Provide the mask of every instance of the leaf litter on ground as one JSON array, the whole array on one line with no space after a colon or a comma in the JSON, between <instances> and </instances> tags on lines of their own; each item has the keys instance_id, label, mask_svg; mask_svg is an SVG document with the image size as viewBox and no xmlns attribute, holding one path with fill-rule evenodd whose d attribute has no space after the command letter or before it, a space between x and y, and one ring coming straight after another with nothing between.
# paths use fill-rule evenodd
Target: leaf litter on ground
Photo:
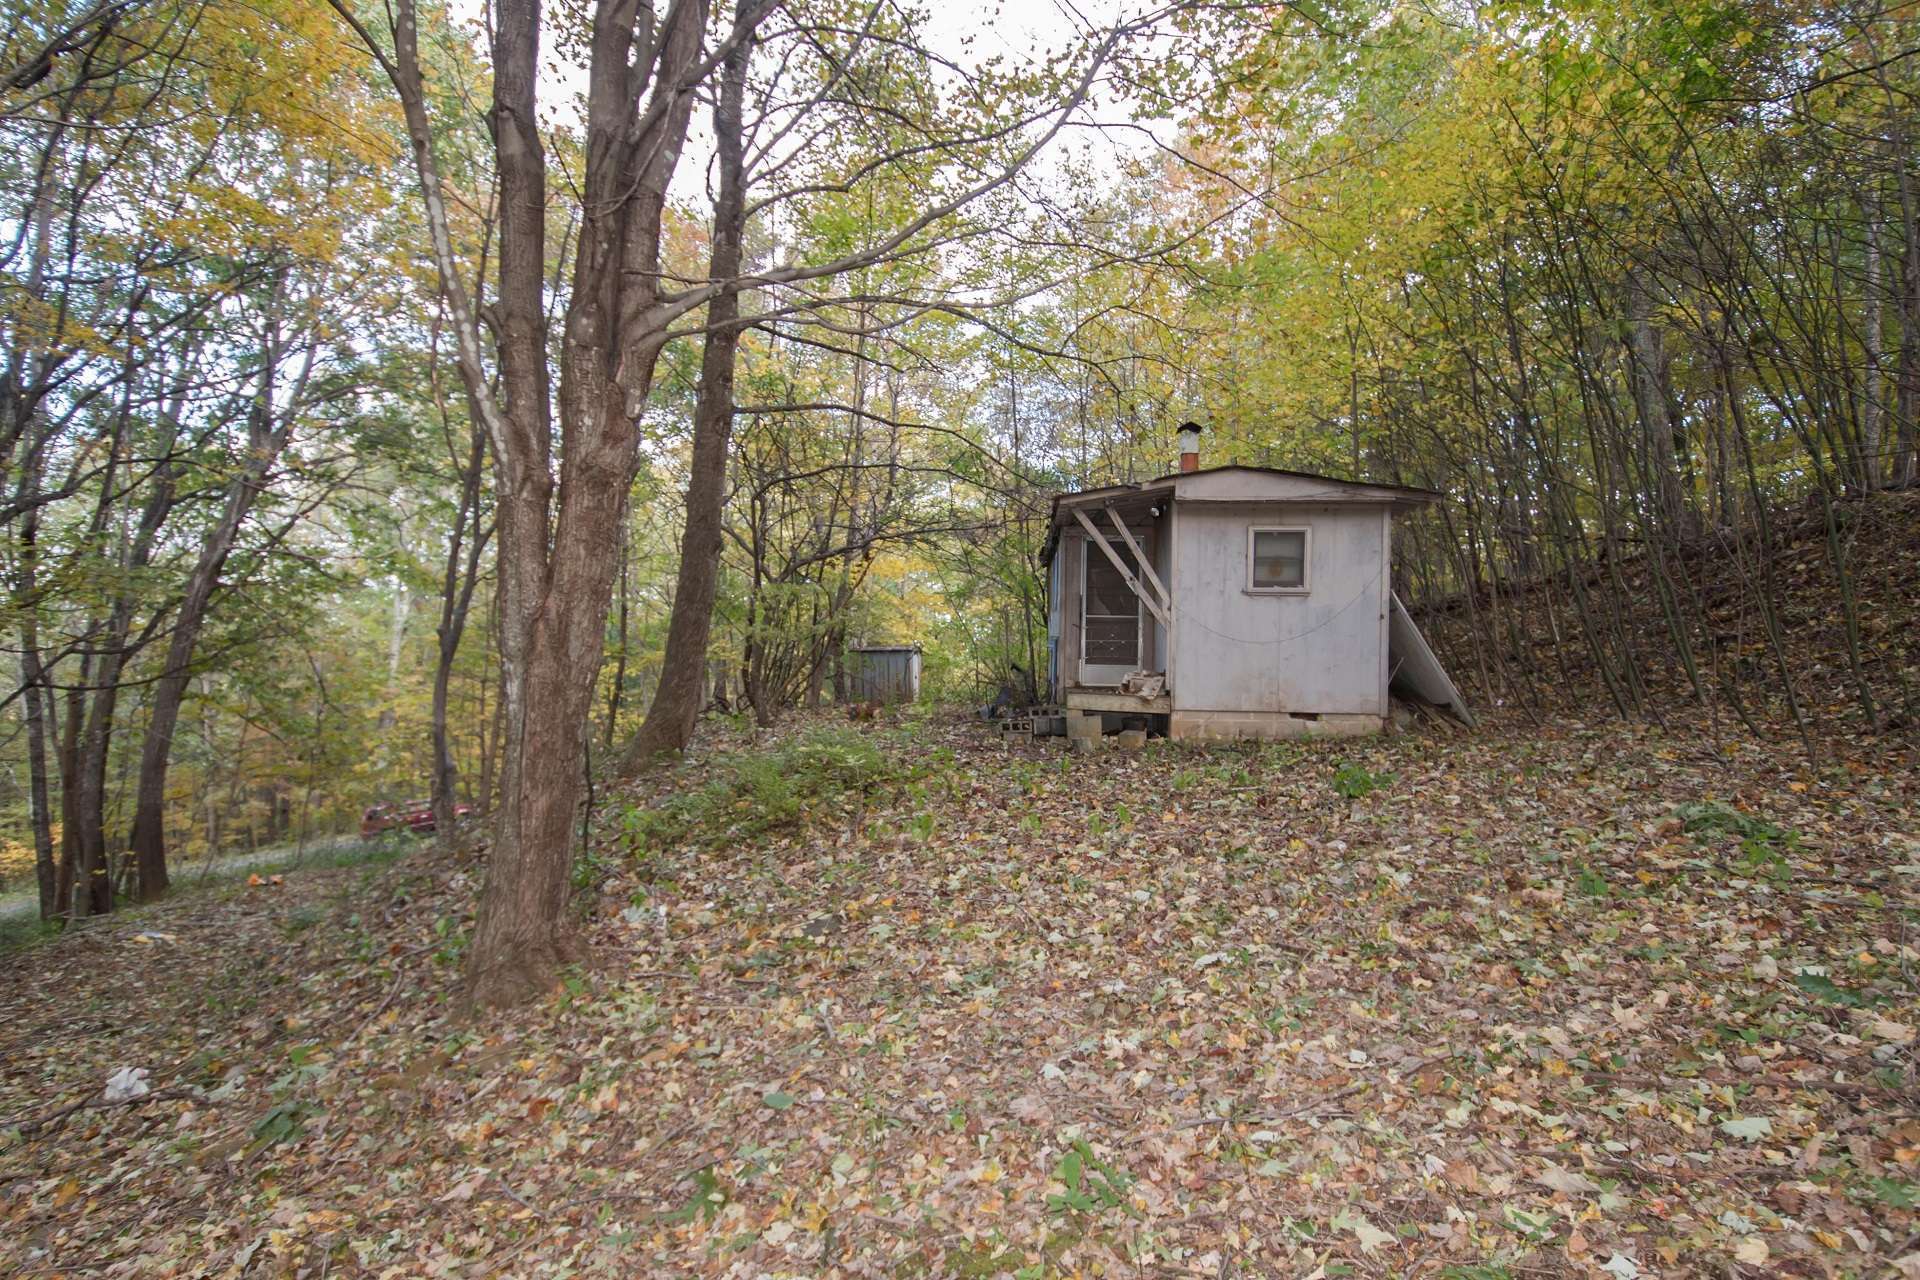
<instances>
[{"instance_id":1,"label":"leaf litter on ground","mask_svg":"<svg viewBox=\"0 0 1920 1280\"><path fill-rule=\"evenodd\" d=\"M1067 755L1049 744L1007 746L962 720L920 714L858 731L802 721L774 735L712 725L689 759L600 799L579 881L592 960L541 1007L465 1022L453 1007L480 869L476 854L425 847L397 863L293 873L273 891L239 884L105 922L10 957L0 987L0 1268L9 1274L374 1276L1811 1275L1919 1274L1920 1128L1914 1070L1915 782L1911 750L1883 742L1844 743L1818 766L1771 744L1609 724L1496 725L1472 736ZM137 1067L150 1091L107 1104L108 1078Z\"/></svg>"}]
</instances>

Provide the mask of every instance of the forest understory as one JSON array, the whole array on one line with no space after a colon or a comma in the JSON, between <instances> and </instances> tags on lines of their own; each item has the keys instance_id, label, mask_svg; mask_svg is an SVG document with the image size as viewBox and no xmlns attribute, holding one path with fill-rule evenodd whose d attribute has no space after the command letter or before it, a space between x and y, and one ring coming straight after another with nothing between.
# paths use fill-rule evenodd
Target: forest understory
<instances>
[{"instance_id":1,"label":"forest understory","mask_svg":"<svg viewBox=\"0 0 1920 1280\"><path fill-rule=\"evenodd\" d=\"M804 716L775 734L710 719L688 760L622 789L601 788L576 879L591 959L545 1004L475 1022L455 1010L482 855L443 846L172 899L56 938L0 974L0 1270L19 1275L189 1276L889 1275L1864 1276L1920 1273L1920 1089L1915 1073L1916 767L1906 739L1832 736L1817 757L1675 713L1666 727L1500 711L1477 733L1418 732L1374 741L1070 756L1056 745L1008 745L958 712L927 709L858 728ZM102 1087L123 1066L150 1070L150 1094L106 1105Z\"/></svg>"},{"instance_id":2,"label":"forest understory","mask_svg":"<svg viewBox=\"0 0 1920 1280\"><path fill-rule=\"evenodd\" d=\"M1628 545L1610 562L1602 552L1584 574L1542 575L1456 595L1423 617L1424 626L1464 689L1535 719L1550 715L1624 713L1659 723L1674 719L1714 732L1731 729L1766 738L1782 733L1814 754L1829 735L1920 733L1920 632L1913 599L1920 562L1920 486L1837 504L1832 541L1817 503L1775 511L1765 548L1755 536L1702 535L1680 551L1652 555ZM1762 598L1781 601L1770 620Z\"/></svg>"}]
</instances>

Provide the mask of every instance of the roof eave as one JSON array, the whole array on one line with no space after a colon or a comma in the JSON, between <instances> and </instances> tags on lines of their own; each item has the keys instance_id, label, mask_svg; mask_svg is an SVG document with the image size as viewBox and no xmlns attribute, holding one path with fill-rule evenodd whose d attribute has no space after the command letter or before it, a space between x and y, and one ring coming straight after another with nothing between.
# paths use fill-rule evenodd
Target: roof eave
<instances>
[{"instance_id":1,"label":"roof eave","mask_svg":"<svg viewBox=\"0 0 1920 1280\"><path fill-rule=\"evenodd\" d=\"M1176 484L1186 478L1235 471L1302 479L1354 489L1380 491L1402 497L1411 502L1438 502L1445 496L1437 491L1418 487L1370 481L1358 481L1283 468L1252 466L1234 463L1202 468L1189 472L1171 472L1146 482L1147 486Z\"/></svg>"}]
</instances>

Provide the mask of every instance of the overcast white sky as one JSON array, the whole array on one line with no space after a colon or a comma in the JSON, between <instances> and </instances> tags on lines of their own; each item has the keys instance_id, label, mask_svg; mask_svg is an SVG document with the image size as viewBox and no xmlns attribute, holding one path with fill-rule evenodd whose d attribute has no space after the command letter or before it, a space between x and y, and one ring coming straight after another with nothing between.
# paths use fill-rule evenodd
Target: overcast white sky
<instances>
[{"instance_id":1,"label":"overcast white sky","mask_svg":"<svg viewBox=\"0 0 1920 1280\"><path fill-rule=\"evenodd\" d=\"M1141 10L1148 0L928 0L926 33L928 46L960 67L975 65L996 57L1015 64L1040 61L1072 51L1082 33ZM1034 173L1043 180L1068 151L1109 155L1147 149L1152 144L1140 135L1126 132L1102 134L1076 129L1055 140L1053 157L1043 157ZM705 114L697 111L672 191L675 200L696 201L704 198L711 147ZM584 70L550 64L540 86L543 113L566 118L584 87ZM486 0L453 0L451 10L455 18L479 24ZM1098 103L1098 118L1108 121L1127 119L1128 103Z\"/></svg>"}]
</instances>

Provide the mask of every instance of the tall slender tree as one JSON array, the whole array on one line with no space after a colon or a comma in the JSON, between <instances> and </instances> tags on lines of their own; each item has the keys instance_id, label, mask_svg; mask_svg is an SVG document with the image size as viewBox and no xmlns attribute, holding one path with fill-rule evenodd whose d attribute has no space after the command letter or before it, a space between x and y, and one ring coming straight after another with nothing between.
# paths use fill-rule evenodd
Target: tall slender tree
<instances>
[{"instance_id":1,"label":"tall slender tree","mask_svg":"<svg viewBox=\"0 0 1920 1280\"><path fill-rule=\"evenodd\" d=\"M543 13L538 0L507 0L493 13L491 126L500 194L497 282L490 310L491 360L455 258L420 58L417 6L409 0L392 7L386 40L377 39L343 0L333 5L380 61L402 104L465 388L487 431L496 477L499 619L505 744L495 836L469 967L469 997L480 1006L521 1001L551 986L558 967L578 952L567 921L571 835L584 780L586 739L624 513L639 459L637 425L672 321L707 298L675 299L662 288L661 245L666 195L683 147L697 90L768 12L756 5L715 48L708 49L706 0L673 0L663 14L637 0L594 0L582 38L587 58L579 231L562 323L557 393L549 367L545 297L547 178L537 92Z\"/></svg>"}]
</instances>

